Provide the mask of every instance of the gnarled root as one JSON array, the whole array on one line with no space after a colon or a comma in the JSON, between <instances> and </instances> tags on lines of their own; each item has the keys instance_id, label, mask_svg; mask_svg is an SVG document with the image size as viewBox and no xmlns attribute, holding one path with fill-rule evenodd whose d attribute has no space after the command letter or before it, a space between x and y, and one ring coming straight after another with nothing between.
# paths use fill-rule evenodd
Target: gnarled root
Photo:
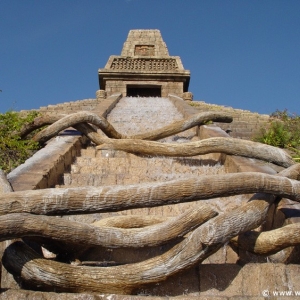
<instances>
[{"instance_id":1,"label":"gnarled root","mask_svg":"<svg viewBox=\"0 0 300 300\"><path fill-rule=\"evenodd\" d=\"M46 290L77 292L86 291L117 293L131 293L137 288L145 284L164 280L168 277L192 266L202 261L215 252L234 237L259 226L265 219L269 206L275 199L274 195L255 194L249 202L231 211L215 217L194 230L187 238L162 255L137 263L111 267L87 267L70 265L43 259L29 247L20 242L15 243L7 248L3 257L3 265L12 273L20 277L24 281L32 286L40 286ZM295 165L279 174L296 178L299 173L299 165ZM278 180L278 187L282 187L282 183L289 179L276 176ZM248 173L249 177L253 183L254 173ZM214 181L214 187L219 185Z\"/></svg>"},{"instance_id":2,"label":"gnarled root","mask_svg":"<svg viewBox=\"0 0 300 300\"><path fill-rule=\"evenodd\" d=\"M45 124L54 123L34 136L33 140L43 143L56 135L63 130L71 126L79 130L86 135L87 132L91 132L91 128L84 127L84 124L91 123L104 132L108 137L116 139L124 138L128 138L128 137L116 131L114 127L104 118L90 112L83 111L65 116L46 116L43 118L38 118L30 127L29 125L22 130L22 136L29 133L30 131L42 126L41 124L47 125ZM134 139L140 139L157 140L186 130L190 128L204 124L209 121L226 122L232 122L232 118L226 114L222 113L208 112L202 112L186 119L172 123L172 124L162 128L143 134L131 136ZM104 142L99 134L94 133L89 136L87 135L91 140L97 144L100 144Z\"/></svg>"},{"instance_id":3,"label":"gnarled root","mask_svg":"<svg viewBox=\"0 0 300 300\"><path fill-rule=\"evenodd\" d=\"M21 277L24 281L33 285L40 285L43 289L50 290L75 292L88 291L118 293L131 293L137 288L145 284L164 280L168 277L192 266L200 262L218 250L225 243L235 236L245 231L253 229L258 226L264 220L269 202L265 202L261 200L254 200L239 208L231 212L216 217L205 223L196 229L184 240L162 255L139 263L129 264L121 266L109 267L91 267L75 266L56 262L43 259L30 248L21 243L17 243L7 248L3 258L3 263L9 272Z\"/></svg>"},{"instance_id":4,"label":"gnarled root","mask_svg":"<svg viewBox=\"0 0 300 300\"><path fill-rule=\"evenodd\" d=\"M233 119L232 117L225 113L217 112L211 112L202 112L191 116L183 120L177 121L173 123L162 128L145 133L141 134L134 135L127 138L135 139L150 140L157 140L179 133L196 126L199 126L205 124L209 121L228 123L231 123Z\"/></svg>"},{"instance_id":5,"label":"gnarled root","mask_svg":"<svg viewBox=\"0 0 300 300\"><path fill-rule=\"evenodd\" d=\"M133 208L151 207L182 202L245 194L257 192L268 193L276 195L300 202L300 182L284 177L255 172L246 172L242 173L234 173L222 175L212 175L200 177L192 177L185 179L180 179L159 183L158 182L132 185L96 187L85 187L61 189L50 189L23 191L0 195L0 215L11 213L19 213L24 212L47 215L59 215L81 213L110 212Z\"/></svg>"},{"instance_id":6,"label":"gnarled root","mask_svg":"<svg viewBox=\"0 0 300 300\"><path fill-rule=\"evenodd\" d=\"M128 228L139 228L153 225L164 222L173 217L158 216L152 215L117 215L119 216L115 216L104 218L98 221L92 223L93 226L102 227L107 227Z\"/></svg>"},{"instance_id":7,"label":"gnarled root","mask_svg":"<svg viewBox=\"0 0 300 300\"><path fill-rule=\"evenodd\" d=\"M54 217L44 216L40 216L29 214L11 214L0 216L0 241L4 240L32 236L50 238L56 241L61 241L76 245L112 247L134 247L157 246L168 242L173 239L181 237L204 222L217 215L215 211L207 206L202 204L164 222L157 224L140 228L121 228L101 226L95 226L87 224Z\"/></svg>"},{"instance_id":8,"label":"gnarled root","mask_svg":"<svg viewBox=\"0 0 300 300\"><path fill-rule=\"evenodd\" d=\"M83 111L76 113L64 117L54 123L38 133L33 137L33 140L43 143L56 135L63 130L74 125L82 123L90 123L96 126L104 132L108 137L115 138L123 138L126 137L117 132L114 128L106 119L95 114L90 112Z\"/></svg>"},{"instance_id":9,"label":"gnarled root","mask_svg":"<svg viewBox=\"0 0 300 300\"><path fill-rule=\"evenodd\" d=\"M36 117L33 121L33 122L25 124L21 129L19 132L14 132L14 134L18 134L21 138L27 137L26 136L35 130L43 127L47 125L53 124L55 122L66 116L66 114L43 114L43 115Z\"/></svg>"},{"instance_id":10,"label":"gnarled root","mask_svg":"<svg viewBox=\"0 0 300 300\"><path fill-rule=\"evenodd\" d=\"M288 247L298 245L300 242L300 236L299 231L300 227L300 223L293 224L287 225L281 228L265 232L255 232L257 231L244 232L242 235L234 237L231 241L231 244L241 249L254 253L258 255L263 255L268 256L273 254ZM281 176L296 180L300 180L300 164L296 164L288 168L283 170L276 175ZM282 259L286 259L284 254L281 259L279 255L273 258L278 262ZM275 197L270 195L269 195L269 197Z\"/></svg>"},{"instance_id":11,"label":"gnarled root","mask_svg":"<svg viewBox=\"0 0 300 300\"><path fill-rule=\"evenodd\" d=\"M81 213L110 212L133 208L151 207L182 202L188 202L196 200L206 199L258 192L274 194L283 197L300 202L300 182L283 177L254 172L246 172L242 173L233 173L222 175L211 175L200 177L192 177L185 179L180 179L169 181L163 183L157 182L133 185L96 187L85 187L61 189L50 189L23 191L0 195L0 214L28 212L28 213L50 215L59 215ZM300 164L297 165L291 169L298 168Z\"/></svg>"},{"instance_id":12,"label":"gnarled root","mask_svg":"<svg viewBox=\"0 0 300 300\"><path fill-rule=\"evenodd\" d=\"M296 223L294 224L290 224L280 228L274 230L263 232L250 231L236 237L231 240L231 243L241 249L260 255L271 255L281 250L291 246L300 245L300 223Z\"/></svg>"},{"instance_id":13,"label":"gnarled root","mask_svg":"<svg viewBox=\"0 0 300 300\"><path fill-rule=\"evenodd\" d=\"M24 138L33 131L35 130L54 123L67 116L68 115L62 114L45 114L43 115L38 117L34 119L33 123L26 124L21 128L20 132L16 132L13 134L17 134L22 138ZM73 127L77 130L81 132L97 145L105 142L105 137L101 136L97 131L97 127L94 126L87 123L77 123L79 124L74 124Z\"/></svg>"},{"instance_id":14,"label":"gnarled root","mask_svg":"<svg viewBox=\"0 0 300 300\"><path fill-rule=\"evenodd\" d=\"M238 139L219 137L209 138L204 140L180 144L162 143L151 141L146 141L130 139L120 139L122 140L107 139L104 144L97 146L97 149L109 149L120 150L132 153L137 153L147 155L176 157L201 155L211 153L223 153L231 155L236 155L264 160L284 167L288 167L296 163L292 159L284 150L268 145L250 141Z\"/></svg>"}]
</instances>

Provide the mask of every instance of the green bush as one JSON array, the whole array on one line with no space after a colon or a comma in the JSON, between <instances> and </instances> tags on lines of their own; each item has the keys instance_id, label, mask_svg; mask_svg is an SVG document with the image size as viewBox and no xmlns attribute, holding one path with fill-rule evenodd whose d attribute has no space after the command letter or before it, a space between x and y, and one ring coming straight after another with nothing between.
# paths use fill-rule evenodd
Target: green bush
<instances>
[{"instance_id":1,"label":"green bush","mask_svg":"<svg viewBox=\"0 0 300 300\"><path fill-rule=\"evenodd\" d=\"M26 114L13 111L9 111L3 114L0 114L0 167L4 172L8 173L14 168L21 164L29 157L39 148L39 144L31 140L30 137L27 139L21 139L18 133L24 124L32 122L38 114L37 112L31 112Z\"/></svg>"},{"instance_id":2,"label":"green bush","mask_svg":"<svg viewBox=\"0 0 300 300\"><path fill-rule=\"evenodd\" d=\"M281 111L277 110L271 114L271 122L267 128L262 128L259 135L255 137L255 141L282 148L289 150L289 151L296 161L300 159L300 116L296 115L289 115L287 110Z\"/></svg>"}]
</instances>

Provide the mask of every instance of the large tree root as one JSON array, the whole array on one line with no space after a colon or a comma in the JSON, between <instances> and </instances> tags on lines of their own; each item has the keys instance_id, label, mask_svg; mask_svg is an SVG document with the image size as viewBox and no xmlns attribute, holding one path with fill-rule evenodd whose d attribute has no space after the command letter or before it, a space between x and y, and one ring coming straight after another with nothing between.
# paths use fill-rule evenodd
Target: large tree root
<instances>
[{"instance_id":1,"label":"large tree root","mask_svg":"<svg viewBox=\"0 0 300 300\"><path fill-rule=\"evenodd\" d=\"M48 124L52 122L53 124L49 126L34 136L33 140L43 143L56 135L63 130L72 126L79 130L84 134L92 132L90 128L84 127L84 123L90 123L96 126L104 132L108 137L117 139L124 138L140 139L157 140L189 129L195 126L199 126L208 122L208 121L227 122L227 123L232 122L232 118L226 114L222 113L208 112L200 113L186 119L172 123L172 124L156 130L147 133L130 136L124 135L116 131L114 127L104 118L90 112L83 111L80 112L61 117L62 116L45 116L45 121L43 125L43 119L39 118L37 121L32 123L32 128L36 129L40 126ZM103 143L101 136L95 132L91 135L93 141L97 144ZM29 133L31 129L29 125L21 131L24 137L24 132Z\"/></svg>"},{"instance_id":2,"label":"large tree root","mask_svg":"<svg viewBox=\"0 0 300 300\"><path fill-rule=\"evenodd\" d=\"M7 248L3 257L3 264L14 276L18 277L29 287L61 292L78 292L87 291L117 293L130 293L148 283L159 282L177 273L201 262L229 242L240 248L261 255L269 255L287 247L300 244L299 224L292 224L279 229L259 233L253 230L264 222L271 204L280 196L300 202L300 182L296 181L300 173L300 164L295 164L290 156L283 150L258 143L230 138L212 138L196 142L177 145L142 141L142 139L157 140L206 123L208 121L231 122L232 118L227 115L210 112L199 114L154 131L129 137L121 134L105 119L90 112L80 112L75 114L42 119L27 127L21 132L22 136L46 122L53 124L35 135L34 139L43 143L63 130L72 126L84 134L97 145L104 144L97 149L112 149L143 154L178 157L192 156L210 153L222 153L261 159L288 168L276 176L260 173L243 173L186 178L162 183L151 183L123 186L88 187L61 189L49 189L0 194L0 241L16 238L37 242L38 247L49 241L57 246L58 252L66 246L72 248L69 254L77 247L126 247L135 248L161 245L177 238L185 236L178 244L162 255L137 263L107 267L92 267L71 265L45 259L21 242L16 242ZM87 224L42 215L61 215L117 211L134 208L148 207L243 194L256 193L245 205L219 215L207 205L199 205L188 210L179 216L164 220L160 218L121 216L114 219L101 220L93 224ZM11 191L0 172L0 186L4 192ZM101 129L106 136L99 134L97 129Z\"/></svg>"},{"instance_id":3,"label":"large tree root","mask_svg":"<svg viewBox=\"0 0 300 300\"><path fill-rule=\"evenodd\" d=\"M56 135L63 130L72 126L85 122L90 123L96 126L104 132L108 137L115 138L123 138L126 137L117 132L114 128L106 119L95 114L90 112L83 111L76 113L64 117L54 123L38 133L33 137L33 140L43 143Z\"/></svg>"},{"instance_id":4,"label":"large tree root","mask_svg":"<svg viewBox=\"0 0 300 300\"><path fill-rule=\"evenodd\" d=\"M36 253L32 249L21 243L16 243L7 248L3 258L3 263L10 272L20 277L26 282L32 285L37 285L47 290L65 291L74 292L88 291L116 293L132 293L135 289L148 283L161 281L169 277L202 261L216 251L233 237L258 226L264 221L270 202L262 199L253 200L242 206L228 213L225 213L212 219L196 229L183 241L162 255L142 262L113 267L91 267L75 266L56 262L43 259Z\"/></svg>"},{"instance_id":5,"label":"large tree root","mask_svg":"<svg viewBox=\"0 0 300 300\"><path fill-rule=\"evenodd\" d=\"M209 219L217 215L215 211L207 206L202 204L195 208L191 208L182 214L164 222L155 225L138 228L134 228L126 229L113 227L95 226L87 224L54 217L44 216L38 216L24 213L22 214L8 214L0 217L0 241L17 238L34 236L48 238L73 244L81 244L87 246L120 247L134 247L157 246L183 236L190 231Z\"/></svg>"},{"instance_id":6,"label":"large tree root","mask_svg":"<svg viewBox=\"0 0 300 300\"><path fill-rule=\"evenodd\" d=\"M145 133L127 137L133 139L152 140L158 140L184 131L193 127L203 125L210 121L228 123L232 122L233 118L226 113L214 112L202 112L197 114L196 114L183 120L177 121L171 124L161 128Z\"/></svg>"},{"instance_id":7,"label":"large tree root","mask_svg":"<svg viewBox=\"0 0 300 300\"><path fill-rule=\"evenodd\" d=\"M33 122L25 124L18 133L16 130L13 134L18 134L21 138L25 138L28 134L47 125L53 124L55 122L66 116L66 114L43 114L43 115L36 117L33 121Z\"/></svg>"},{"instance_id":8,"label":"large tree root","mask_svg":"<svg viewBox=\"0 0 300 300\"><path fill-rule=\"evenodd\" d=\"M13 212L22 212L22 211L42 214L62 210L71 209L69 213L76 212L93 212L93 209L97 210L112 211L138 207L153 207L151 206L193 201L199 199L207 199L222 196L229 196L259 191L279 195L294 200L299 201L299 182L290 180L286 178L261 173L251 172L244 172L244 173L220 175L213 175L174 180L163 183L150 183L120 186L92 187L73 188L63 189L50 189L22 192L18 192L0 197L1 201L0 206L2 213ZM296 176L300 163L285 170L285 174L294 171L293 175Z\"/></svg>"},{"instance_id":9,"label":"large tree root","mask_svg":"<svg viewBox=\"0 0 300 300\"><path fill-rule=\"evenodd\" d=\"M54 123L67 116L66 114L45 114L36 118L35 118L33 122L24 125L19 132L17 131L16 131L11 134L19 135L22 139L35 130L39 129L47 125L53 124ZM101 136L97 131L97 127L94 126L87 123L80 123L72 125L74 128L82 133L87 137L93 142L98 145L104 143L105 141L105 137Z\"/></svg>"},{"instance_id":10,"label":"large tree root","mask_svg":"<svg viewBox=\"0 0 300 300\"><path fill-rule=\"evenodd\" d=\"M200 177L191 177L187 179L179 179L161 183L157 182L133 185L97 187L85 187L61 189L50 189L23 191L0 195L0 215L11 213L19 213L24 212L36 214L53 215L57 215L81 213L110 212L133 208L151 207L182 202L188 202L196 200L230 196L258 192L269 193L300 202L300 182L283 177L254 172L245 172L243 173L234 173L222 175L212 175ZM298 168L299 164L290 167L291 169Z\"/></svg>"},{"instance_id":11,"label":"large tree root","mask_svg":"<svg viewBox=\"0 0 300 300\"><path fill-rule=\"evenodd\" d=\"M275 199L274 195L255 194L249 202L231 211L215 217L194 230L187 238L162 255L142 262L112 267L93 267L75 266L43 259L29 247L22 243L18 242L8 247L3 257L3 263L10 272L19 277L28 284L34 287L39 286L43 289L48 290L78 292L85 291L97 291L113 293L131 293L137 288L145 284L164 280L168 277L194 265L200 262L215 252L234 237L259 226L265 219L270 205ZM245 187L252 183L260 191L269 190L269 186L275 186L280 195L288 190L295 198L299 198L299 188L296 182L284 177L252 173L248 173L246 177L242 178L244 174L239 174L230 178L234 183L240 176ZM294 178L298 178L300 165L296 164L278 175ZM231 190L233 187L230 181L222 182L214 180L212 187L216 188L220 185L226 185L226 189ZM57 204L62 199L56 198ZM15 202L11 207L18 206ZM251 179L245 182L245 178ZM271 183L275 178L279 179ZM179 193L176 189L173 193Z\"/></svg>"},{"instance_id":12,"label":"large tree root","mask_svg":"<svg viewBox=\"0 0 300 300\"><path fill-rule=\"evenodd\" d=\"M26 124L23 126L19 132L13 132L13 134L15 134L19 135L22 139L35 130L54 123L67 116L66 114L45 114L43 115L38 117L34 119L33 123ZM87 123L80 123L72 125L74 128L81 132L86 136L93 142L96 144L100 144L104 143L105 139L100 135L97 132L97 127L94 126Z\"/></svg>"},{"instance_id":13,"label":"large tree root","mask_svg":"<svg viewBox=\"0 0 300 300\"><path fill-rule=\"evenodd\" d=\"M291 246L300 245L300 223L296 223L287 225L281 228L265 232L258 232L254 231L246 232L231 240L232 244L240 249L242 249L256 254L263 255L271 255L281 250Z\"/></svg>"},{"instance_id":14,"label":"large tree root","mask_svg":"<svg viewBox=\"0 0 300 300\"><path fill-rule=\"evenodd\" d=\"M139 228L153 225L164 222L173 217L160 216L152 215L117 215L119 216L115 216L104 218L98 221L93 222L92 224L93 226L102 227L107 227L128 228Z\"/></svg>"},{"instance_id":15,"label":"large tree root","mask_svg":"<svg viewBox=\"0 0 300 300\"><path fill-rule=\"evenodd\" d=\"M80 123L73 126L74 128L83 134L91 141L95 144L98 145L102 144L106 142L108 138L105 134L102 135L97 132L97 128L94 126L87 123Z\"/></svg>"},{"instance_id":16,"label":"large tree root","mask_svg":"<svg viewBox=\"0 0 300 300\"><path fill-rule=\"evenodd\" d=\"M146 141L130 139L123 139L119 140L113 139L107 139L104 144L97 146L97 149L109 149L120 150L132 153L137 153L146 155L176 157L181 157L201 155L211 153L222 153L260 159L269 162L285 167L289 167L295 163L289 155L282 149L259 143L245 140L221 137L216 137L214 138L209 138L204 140L180 144L162 143L151 141Z\"/></svg>"}]
</instances>

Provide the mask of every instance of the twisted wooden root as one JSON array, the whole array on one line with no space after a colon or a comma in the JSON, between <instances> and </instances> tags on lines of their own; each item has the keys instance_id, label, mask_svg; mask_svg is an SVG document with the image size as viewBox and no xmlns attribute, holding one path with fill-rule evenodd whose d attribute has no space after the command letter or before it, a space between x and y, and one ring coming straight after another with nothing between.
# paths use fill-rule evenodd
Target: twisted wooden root
<instances>
[{"instance_id":1,"label":"twisted wooden root","mask_svg":"<svg viewBox=\"0 0 300 300\"><path fill-rule=\"evenodd\" d=\"M21 138L24 138L29 134L35 130L43 127L47 125L53 124L53 123L66 116L66 114L57 114L53 115L45 114L44 115L36 117L31 123L24 124L20 131L18 132L14 132L14 134L18 134Z\"/></svg>"},{"instance_id":2,"label":"twisted wooden root","mask_svg":"<svg viewBox=\"0 0 300 300\"><path fill-rule=\"evenodd\" d=\"M35 130L54 123L67 116L66 114L45 114L43 115L38 117L34 119L33 123L26 124L23 126L19 132L15 132L12 134L16 134L19 135L22 139ZM89 124L87 123L77 123L79 124L74 124L73 127L77 130L81 132L97 145L105 142L105 137L104 137L97 133L97 127ZM105 132L106 128L103 128L104 132Z\"/></svg>"},{"instance_id":3,"label":"twisted wooden root","mask_svg":"<svg viewBox=\"0 0 300 300\"><path fill-rule=\"evenodd\" d=\"M258 192L269 193L300 202L300 182L283 177L254 172L245 172L243 173L234 173L222 175L211 175L200 177L192 177L185 179L179 179L161 183L159 182L119 186L91 187L84 187L60 189L50 189L23 191L0 195L0 215L11 213L19 213L24 212L36 214L51 215L59 215L81 213L110 212L133 208L150 207L211 198L222 197ZM294 167L297 168L300 164L298 164Z\"/></svg>"},{"instance_id":4,"label":"twisted wooden root","mask_svg":"<svg viewBox=\"0 0 300 300\"><path fill-rule=\"evenodd\" d=\"M79 292L88 290L96 292L123 293L131 293L137 288L145 284L164 280L168 277L175 274L200 262L215 252L228 241L235 236L259 226L263 222L266 215L268 206L270 202L260 199L251 201L245 205L229 213L225 213L212 219L196 229L183 241L162 255L142 262L120 266L103 268L104 267L91 267L75 266L56 262L43 259L30 248L18 242L6 249L3 259L3 263L10 272L20 277L26 282L33 285L38 285L48 290L50 289L58 291Z\"/></svg>"},{"instance_id":5,"label":"twisted wooden root","mask_svg":"<svg viewBox=\"0 0 300 300\"><path fill-rule=\"evenodd\" d=\"M233 245L250 252L261 255L271 255L281 250L291 246L300 245L300 223L296 223L287 225L281 228L265 232L259 232L253 231L247 232L232 239L231 242Z\"/></svg>"},{"instance_id":6,"label":"twisted wooden root","mask_svg":"<svg viewBox=\"0 0 300 300\"><path fill-rule=\"evenodd\" d=\"M186 156L193 156L211 153L223 153L231 155L236 155L264 160L285 167L289 167L295 163L289 155L282 149L259 143L245 140L221 137L216 137L198 141L178 144L166 143L162 143L150 141L137 141L133 139L120 139L122 140L107 139L104 144L97 146L97 149L109 149L120 150L132 153L137 153L146 155L179 157Z\"/></svg>"},{"instance_id":7,"label":"twisted wooden root","mask_svg":"<svg viewBox=\"0 0 300 300\"><path fill-rule=\"evenodd\" d=\"M209 121L228 123L232 123L232 117L225 113L215 112L202 112L197 114L196 114L183 120L177 121L171 124L159 129L151 131L146 133L129 136L128 138L134 139L151 140L157 140L179 133L196 126L199 126L205 124Z\"/></svg>"},{"instance_id":8,"label":"twisted wooden root","mask_svg":"<svg viewBox=\"0 0 300 300\"><path fill-rule=\"evenodd\" d=\"M232 122L232 118L226 114L223 113L207 112L196 114L186 119L172 123L172 124L156 130L143 134L134 135L130 137L128 137L116 131L114 127L104 118L90 112L83 111L65 116L45 116L43 125L43 118L39 118L36 122L33 123L31 127L35 129L44 125L51 123L54 123L34 136L33 140L43 143L56 135L63 130L69 127L74 127L90 138L94 142L97 144L103 143L103 137L97 133L95 129L91 129L91 127L86 127L87 123L93 124L104 132L108 137L116 139L125 138L140 139L157 140L189 129L195 126L199 126L208 122L208 121L227 122ZM30 131L30 126L25 127L22 131L22 135L24 136L24 131L27 135Z\"/></svg>"},{"instance_id":9,"label":"twisted wooden root","mask_svg":"<svg viewBox=\"0 0 300 300\"><path fill-rule=\"evenodd\" d=\"M10 272L22 278L25 282L34 286L38 285L47 290L78 292L89 290L113 293L131 293L137 288L145 284L164 280L168 277L194 265L200 262L215 252L234 237L257 227L264 221L270 205L275 199L274 195L256 194L244 205L211 219L196 229L184 240L162 255L139 263L104 268L99 267L74 266L43 259L29 247L22 243L18 242L7 248L3 257L3 263ZM277 176L259 176L264 174L248 173L246 177L251 180L246 182L243 177L243 185L253 184L261 191L268 191L270 186L276 186L275 190L282 191L278 194L286 193L287 189L295 198L299 198L299 188L295 181ZM296 164L279 174L297 179L299 175L300 164ZM215 180L213 185L216 189L221 183ZM230 181L226 181L226 188L231 190ZM56 198L56 203L63 200ZM230 180L238 179L236 175ZM245 174L238 174L241 178ZM260 181L265 183L259 186ZM271 183L270 179L274 180L278 179ZM257 182L256 177L261 179ZM179 193L176 189L174 193Z\"/></svg>"},{"instance_id":10,"label":"twisted wooden root","mask_svg":"<svg viewBox=\"0 0 300 300\"><path fill-rule=\"evenodd\" d=\"M253 231L245 232L239 236L235 237L231 240L231 244L241 249L254 253L258 255L266 255L268 256L273 254L288 247L294 246L300 244L300 235L299 233L300 223L288 225L278 229L265 232L259 232ZM295 164L295 165L278 173L277 176L281 176L296 180L300 180L300 164ZM269 199L274 198L274 196L269 195Z\"/></svg>"},{"instance_id":11,"label":"twisted wooden root","mask_svg":"<svg viewBox=\"0 0 300 300\"><path fill-rule=\"evenodd\" d=\"M134 247L155 246L163 244L178 237L184 236L185 234L209 219L217 215L214 210L205 205L202 205L188 210L182 214L164 222L150 226L126 229L113 227L98 226L98 227L80 222L76 222L54 217L44 216L38 216L24 213L18 214L8 214L0 217L0 241L23 237L34 236L42 237L77 245L112 247Z\"/></svg>"},{"instance_id":12,"label":"twisted wooden root","mask_svg":"<svg viewBox=\"0 0 300 300\"><path fill-rule=\"evenodd\" d=\"M123 215L121 216L116 216L104 218L100 220L93 223L92 224L93 226L102 227L107 227L128 228L139 228L153 225L164 222L171 218L171 217L160 216L150 215Z\"/></svg>"},{"instance_id":13,"label":"twisted wooden root","mask_svg":"<svg viewBox=\"0 0 300 300\"><path fill-rule=\"evenodd\" d=\"M104 118L90 112L82 111L80 112L65 116L43 130L36 134L33 138L33 140L43 143L56 135L63 130L72 126L85 122L90 123L96 126L104 132L108 137L115 138L123 138L124 136L117 132L113 126Z\"/></svg>"}]
</instances>

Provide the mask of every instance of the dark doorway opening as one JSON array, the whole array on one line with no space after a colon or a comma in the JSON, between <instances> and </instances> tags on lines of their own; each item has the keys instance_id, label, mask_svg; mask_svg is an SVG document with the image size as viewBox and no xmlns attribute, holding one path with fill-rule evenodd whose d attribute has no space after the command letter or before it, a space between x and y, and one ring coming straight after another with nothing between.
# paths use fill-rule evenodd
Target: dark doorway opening
<instances>
[{"instance_id":1,"label":"dark doorway opening","mask_svg":"<svg viewBox=\"0 0 300 300\"><path fill-rule=\"evenodd\" d=\"M127 85L127 96L136 97L161 97L161 86L147 85Z\"/></svg>"}]
</instances>

